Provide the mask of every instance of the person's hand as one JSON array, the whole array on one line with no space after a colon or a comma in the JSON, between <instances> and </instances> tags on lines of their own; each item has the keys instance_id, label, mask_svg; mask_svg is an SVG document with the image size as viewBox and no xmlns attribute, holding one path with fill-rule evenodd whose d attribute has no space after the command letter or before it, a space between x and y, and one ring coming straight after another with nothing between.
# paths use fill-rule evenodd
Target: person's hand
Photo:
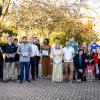
<instances>
[{"instance_id":1,"label":"person's hand","mask_svg":"<svg viewBox=\"0 0 100 100\"><path fill-rule=\"evenodd\" d=\"M78 69L80 70L78 71L82 73L84 71L82 69Z\"/></svg>"},{"instance_id":2,"label":"person's hand","mask_svg":"<svg viewBox=\"0 0 100 100\"><path fill-rule=\"evenodd\" d=\"M91 60L88 62L91 63Z\"/></svg>"},{"instance_id":3,"label":"person's hand","mask_svg":"<svg viewBox=\"0 0 100 100\"><path fill-rule=\"evenodd\" d=\"M65 59L63 60L66 62L69 60Z\"/></svg>"},{"instance_id":4,"label":"person's hand","mask_svg":"<svg viewBox=\"0 0 100 100\"><path fill-rule=\"evenodd\" d=\"M55 62L55 64L61 64L61 61L57 61L59 62Z\"/></svg>"},{"instance_id":5,"label":"person's hand","mask_svg":"<svg viewBox=\"0 0 100 100\"><path fill-rule=\"evenodd\" d=\"M4 53L3 52L0 46L0 53Z\"/></svg>"},{"instance_id":6,"label":"person's hand","mask_svg":"<svg viewBox=\"0 0 100 100\"><path fill-rule=\"evenodd\" d=\"M74 60L72 59L72 58L68 60L70 61Z\"/></svg>"},{"instance_id":7,"label":"person's hand","mask_svg":"<svg viewBox=\"0 0 100 100\"><path fill-rule=\"evenodd\" d=\"M99 74L99 70L97 68L96 73L97 74Z\"/></svg>"},{"instance_id":8,"label":"person's hand","mask_svg":"<svg viewBox=\"0 0 100 100\"><path fill-rule=\"evenodd\" d=\"M90 60L89 63L92 63L93 60Z\"/></svg>"},{"instance_id":9,"label":"person's hand","mask_svg":"<svg viewBox=\"0 0 100 100\"><path fill-rule=\"evenodd\" d=\"M89 60L85 60L86 64L88 61Z\"/></svg>"},{"instance_id":10,"label":"person's hand","mask_svg":"<svg viewBox=\"0 0 100 100\"><path fill-rule=\"evenodd\" d=\"M17 54L22 55L22 53L21 52L17 52Z\"/></svg>"},{"instance_id":11,"label":"person's hand","mask_svg":"<svg viewBox=\"0 0 100 100\"><path fill-rule=\"evenodd\" d=\"M50 58L53 59L54 58L54 54L50 54Z\"/></svg>"},{"instance_id":12,"label":"person's hand","mask_svg":"<svg viewBox=\"0 0 100 100\"><path fill-rule=\"evenodd\" d=\"M8 57L8 54L4 53L5 57L9 58Z\"/></svg>"},{"instance_id":13,"label":"person's hand","mask_svg":"<svg viewBox=\"0 0 100 100\"><path fill-rule=\"evenodd\" d=\"M14 58L16 54L17 53L14 53Z\"/></svg>"},{"instance_id":14,"label":"person's hand","mask_svg":"<svg viewBox=\"0 0 100 100\"><path fill-rule=\"evenodd\" d=\"M59 61L58 64L61 64L62 62L63 61Z\"/></svg>"},{"instance_id":15,"label":"person's hand","mask_svg":"<svg viewBox=\"0 0 100 100\"><path fill-rule=\"evenodd\" d=\"M62 58L64 61L64 54L62 54Z\"/></svg>"},{"instance_id":16,"label":"person's hand","mask_svg":"<svg viewBox=\"0 0 100 100\"><path fill-rule=\"evenodd\" d=\"M29 56L29 53L28 52L24 52L23 51L22 56L26 56L25 57Z\"/></svg>"}]
</instances>

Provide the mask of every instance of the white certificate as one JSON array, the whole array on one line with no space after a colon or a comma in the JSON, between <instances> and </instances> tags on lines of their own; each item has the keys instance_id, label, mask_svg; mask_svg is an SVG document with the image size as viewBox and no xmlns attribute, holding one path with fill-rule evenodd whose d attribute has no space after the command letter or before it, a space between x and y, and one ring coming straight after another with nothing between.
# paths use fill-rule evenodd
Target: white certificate
<instances>
[{"instance_id":1,"label":"white certificate","mask_svg":"<svg viewBox=\"0 0 100 100\"><path fill-rule=\"evenodd\" d=\"M23 52L22 55L23 56L28 56L28 53L27 52Z\"/></svg>"},{"instance_id":2,"label":"white certificate","mask_svg":"<svg viewBox=\"0 0 100 100\"><path fill-rule=\"evenodd\" d=\"M14 58L15 56L15 54L7 54L7 57L10 58Z\"/></svg>"},{"instance_id":3,"label":"white certificate","mask_svg":"<svg viewBox=\"0 0 100 100\"><path fill-rule=\"evenodd\" d=\"M48 56L49 54L48 50L42 50L42 55L44 56Z\"/></svg>"}]
</instances>

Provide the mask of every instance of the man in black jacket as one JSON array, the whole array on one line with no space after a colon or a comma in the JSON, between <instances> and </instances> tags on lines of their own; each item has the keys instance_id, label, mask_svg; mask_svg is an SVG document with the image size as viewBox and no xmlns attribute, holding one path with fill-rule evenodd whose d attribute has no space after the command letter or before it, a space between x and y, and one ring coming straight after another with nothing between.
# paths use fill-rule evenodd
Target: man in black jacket
<instances>
[{"instance_id":1,"label":"man in black jacket","mask_svg":"<svg viewBox=\"0 0 100 100\"><path fill-rule=\"evenodd\" d=\"M7 38L7 42L3 47L3 52L5 56L5 76L4 74L5 78L4 76L5 80L3 81L8 82L9 80L13 81L15 79L14 72L15 60L16 48L14 44L13 43L13 37L12 36L8 36Z\"/></svg>"}]
</instances>

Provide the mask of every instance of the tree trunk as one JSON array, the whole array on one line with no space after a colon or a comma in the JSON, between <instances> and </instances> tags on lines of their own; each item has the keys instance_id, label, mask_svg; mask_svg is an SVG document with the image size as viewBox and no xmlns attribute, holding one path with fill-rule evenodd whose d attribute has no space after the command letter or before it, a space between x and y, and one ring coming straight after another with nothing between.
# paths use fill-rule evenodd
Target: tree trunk
<instances>
[{"instance_id":1,"label":"tree trunk","mask_svg":"<svg viewBox=\"0 0 100 100\"><path fill-rule=\"evenodd\" d=\"M2 14L0 16L0 30L2 26L1 27L2 23L1 25L3 19L6 14L11 0L6 0L6 3L4 0L0 0L0 4L2 8Z\"/></svg>"}]
</instances>

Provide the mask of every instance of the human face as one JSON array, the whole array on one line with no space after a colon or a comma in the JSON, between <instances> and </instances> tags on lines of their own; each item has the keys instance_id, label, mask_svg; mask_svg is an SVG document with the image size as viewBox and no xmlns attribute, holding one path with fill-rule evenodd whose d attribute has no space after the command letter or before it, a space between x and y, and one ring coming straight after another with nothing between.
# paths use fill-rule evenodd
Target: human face
<instances>
[{"instance_id":1,"label":"human face","mask_svg":"<svg viewBox=\"0 0 100 100\"><path fill-rule=\"evenodd\" d=\"M59 39L55 39L55 44L59 44Z\"/></svg>"},{"instance_id":2,"label":"human face","mask_svg":"<svg viewBox=\"0 0 100 100\"><path fill-rule=\"evenodd\" d=\"M99 55L100 53L100 48L97 48L96 51Z\"/></svg>"},{"instance_id":3,"label":"human face","mask_svg":"<svg viewBox=\"0 0 100 100\"><path fill-rule=\"evenodd\" d=\"M18 45L18 40L14 40L14 44L17 45Z\"/></svg>"},{"instance_id":4,"label":"human face","mask_svg":"<svg viewBox=\"0 0 100 100\"><path fill-rule=\"evenodd\" d=\"M29 41L32 45L33 43L33 37L31 37Z\"/></svg>"},{"instance_id":5,"label":"human face","mask_svg":"<svg viewBox=\"0 0 100 100\"><path fill-rule=\"evenodd\" d=\"M9 44L13 43L13 38L12 37L8 37L7 40Z\"/></svg>"},{"instance_id":6,"label":"human face","mask_svg":"<svg viewBox=\"0 0 100 100\"><path fill-rule=\"evenodd\" d=\"M91 52L91 47L88 47L88 52Z\"/></svg>"},{"instance_id":7,"label":"human face","mask_svg":"<svg viewBox=\"0 0 100 100\"><path fill-rule=\"evenodd\" d=\"M38 38L36 36L34 39L34 43L38 43Z\"/></svg>"},{"instance_id":8,"label":"human face","mask_svg":"<svg viewBox=\"0 0 100 100\"><path fill-rule=\"evenodd\" d=\"M68 47L70 46L70 42L68 41L67 40L65 44L67 48Z\"/></svg>"},{"instance_id":9,"label":"human face","mask_svg":"<svg viewBox=\"0 0 100 100\"><path fill-rule=\"evenodd\" d=\"M87 43L85 42L83 42L82 45L83 48L86 48L87 47Z\"/></svg>"},{"instance_id":10,"label":"human face","mask_svg":"<svg viewBox=\"0 0 100 100\"><path fill-rule=\"evenodd\" d=\"M48 42L45 38L44 43L44 44L48 44Z\"/></svg>"},{"instance_id":11,"label":"human face","mask_svg":"<svg viewBox=\"0 0 100 100\"><path fill-rule=\"evenodd\" d=\"M82 49L79 53L80 57L83 53L83 52Z\"/></svg>"},{"instance_id":12,"label":"human face","mask_svg":"<svg viewBox=\"0 0 100 100\"><path fill-rule=\"evenodd\" d=\"M96 44L97 40L95 39L93 39L93 44Z\"/></svg>"},{"instance_id":13,"label":"human face","mask_svg":"<svg viewBox=\"0 0 100 100\"><path fill-rule=\"evenodd\" d=\"M23 40L23 43L27 43L27 38L23 38L22 42Z\"/></svg>"}]
</instances>

